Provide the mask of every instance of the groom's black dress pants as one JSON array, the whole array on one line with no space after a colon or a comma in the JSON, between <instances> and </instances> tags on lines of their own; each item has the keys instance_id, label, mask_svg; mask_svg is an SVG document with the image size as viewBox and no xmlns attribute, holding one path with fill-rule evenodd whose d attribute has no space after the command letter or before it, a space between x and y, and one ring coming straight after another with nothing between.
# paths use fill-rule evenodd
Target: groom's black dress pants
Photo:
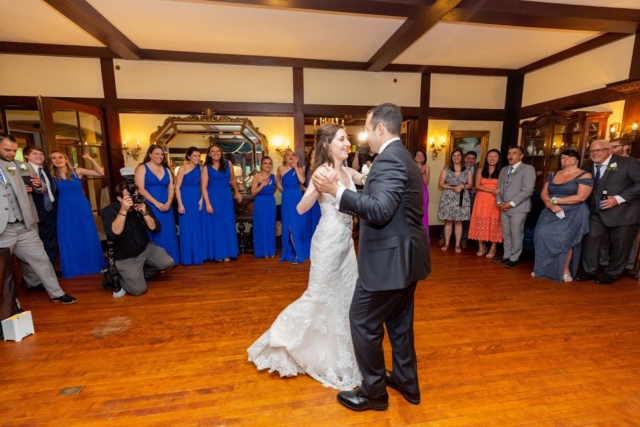
<instances>
[{"instance_id":1,"label":"groom's black dress pants","mask_svg":"<svg viewBox=\"0 0 640 427\"><path fill-rule=\"evenodd\" d=\"M417 282L413 282L409 287L399 290L370 292L364 289L360 279L358 279L350 309L350 325L353 343L357 362L363 378L361 389L368 397L377 398L386 390L385 373L385 364L382 343L384 336L383 324L385 324L392 348L392 366L395 382L408 392L419 393L417 363L414 344L413 320L414 316L414 295Z\"/></svg>"}]
</instances>

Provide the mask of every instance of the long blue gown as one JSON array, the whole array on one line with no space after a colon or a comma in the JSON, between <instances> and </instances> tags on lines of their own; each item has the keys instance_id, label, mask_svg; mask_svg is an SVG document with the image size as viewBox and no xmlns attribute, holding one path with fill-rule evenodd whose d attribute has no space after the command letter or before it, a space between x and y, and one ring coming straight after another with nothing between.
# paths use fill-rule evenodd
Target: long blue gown
<instances>
[{"instance_id":1,"label":"long blue gown","mask_svg":"<svg viewBox=\"0 0 640 427\"><path fill-rule=\"evenodd\" d=\"M582 202L577 204L559 205L565 213L565 218L560 219L550 210L545 208L540 215L534 234L535 259L534 268L535 277L546 278L559 282L563 281L563 273L569 250L573 249L571 261L569 267L572 277L576 275L578 269L581 253L581 244L583 237L589 230L589 208ZM547 179L549 196L561 198L577 194L579 183L593 188L593 180L589 178L581 178L584 172L570 181L560 184L553 184L553 175Z\"/></svg>"},{"instance_id":2,"label":"long blue gown","mask_svg":"<svg viewBox=\"0 0 640 427\"><path fill-rule=\"evenodd\" d=\"M281 204L282 240L282 253L280 261L302 262L309 257L310 249L310 240L305 239L307 225L307 221L305 215L298 215L296 208L302 197L302 193L300 189L300 184L295 169L292 168L282 176L282 185L283 189L282 193Z\"/></svg>"},{"instance_id":3,"label":"long blue gown","mask_svg":"<svg viewBox=\"0 0 640 427\"><path fill-rule=\"evenodd\" d=\"M169 256L173 258L175 265L179 265L180 261L173 206L163 213L153 205L149 204L156 218L160 222L161 228L158 234L149 233L150 239L157 245L165 250ZM146 172L144 182L145 189L154 199L163 204L167 202L168 198L168 187L170 184L170 172L166 167L163 178L159 180L156 176L145 163Z\"/></svg>"},{"instance_id":4,"label":"long blue gown","mask_svg":"<svg viewBox=\"0 0 640 427\"><path fill-rule=\"evenodd\" d=\"M90 205L82 190L82 180L76 176L72 175L70 180L55 180L58 191L57 230L60 255L61 270L64 278L69 278L82 275L99 273L106 264Z\"/></svg>"},{"instance_id":5,"label":"long blue gown","mask_svg":"<svg viewBox=\"0 0 640 427\"><path fill-rule=\"evenodd\" d=\"M183 265L202 264L204 259L203 249L202 226L204 207L199 211L198 206L201 196L201 167L198 166L183 176L182 184L180 190L182 202L185 210L185 214L179 214L180 246L181 261Z\"/></svg>"},{"instance_id":6,"label":"long blue gown","mask_svg":"<svg viewBox=\"0 0 640 427\"><path fill-rule=\"evenodd\" d=\"M227 166L225 172L221 172L208 165L206 167L208 175L208 182L207 189L209 200L213 208L214 213L210 214L205 211L203 215L203 245L204 259L211 260L220 261L226 258L234 258L238 256L239 251L238 240L236 230L235 214L230 182L230 168L233 166L227 160Z\"/></svg>"},{"instance_id":7,"label":"long blue gown","mask_svg":"<svg viewBox=\"0 0 640 427\"><path fill-rule=\"evenodd\" d=\"M254 254L255 258L264 258L268 256L275 256L276 252L276 205L274 195L276 187L274 175L270 175L268 184L264 185L259 193L255 195L254 201L253 220Z\"/></svg>"}]
</instances>

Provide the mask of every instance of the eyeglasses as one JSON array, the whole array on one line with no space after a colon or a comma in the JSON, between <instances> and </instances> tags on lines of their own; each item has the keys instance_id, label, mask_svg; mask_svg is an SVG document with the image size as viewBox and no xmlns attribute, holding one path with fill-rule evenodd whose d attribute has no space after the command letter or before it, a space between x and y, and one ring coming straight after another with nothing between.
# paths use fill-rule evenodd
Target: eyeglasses
<instances>
[{"instance_id":1,"label":"eyeglasses","mask_svg":"<svg viewBox=\"0 0 640 427\"><path fill-rule=\"evenodd\" d=\"M597 149L589 150L589 153L592 154L600 153L608 150L608 148L604 148L600 149Z\"/></svg>"}]
</instances>

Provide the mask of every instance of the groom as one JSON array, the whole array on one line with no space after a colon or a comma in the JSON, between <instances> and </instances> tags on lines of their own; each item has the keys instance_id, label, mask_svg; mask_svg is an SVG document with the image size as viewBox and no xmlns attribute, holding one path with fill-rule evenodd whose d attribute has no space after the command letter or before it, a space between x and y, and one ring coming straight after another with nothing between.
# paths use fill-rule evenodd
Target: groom
<instances>
[{"instance_id":1,"label":"groom","mask_svg":"<svg viewBox=\"0 0 640 427\"><path fill-rule=\"evenodd\" d=\"M403 114L398 106L387 103L370 110L367 116L365 127L371 151L378 154L371 168L362 195L348 190L334 179L317 172L312 178L317 191L335 195L340 211L358 216L361 220L360 226L358 263L359 275L349 313L351 331L357 362L363 378L362 387L353 391L343 391L338 394L338 401L349 409L360 411L369 409L384 410L388 408L387 386L399 391L408 402L418 405L420 401L413 328L414 297L417 281L426 278L430 272L430 254L426 231L422 222L422 208L423 194L421 173L412 156L399 138ZM382 343L385 324L392 347L393 371L386 371Z\"/></svg>"}]
</instances>

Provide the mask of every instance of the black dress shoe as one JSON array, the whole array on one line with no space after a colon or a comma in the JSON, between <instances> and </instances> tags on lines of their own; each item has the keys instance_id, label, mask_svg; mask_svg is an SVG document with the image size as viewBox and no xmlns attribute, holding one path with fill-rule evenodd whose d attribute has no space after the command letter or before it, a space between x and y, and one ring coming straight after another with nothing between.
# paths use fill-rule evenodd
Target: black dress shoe
<instances>
[{"instance_id":1,"label":"black dress shoe","mask_svg":"<svg viewBox=\"0 0 640 427\"><path fill-rule=\"evenodd\" d=\"M509 268L511 269L517 267L517 266L519 263L519 261L510 261L510 260L506 263L505 268Z\"/></svg>"},{"instance_id":2,"label":"black dress shoe","mask_svg":"<svg viewBox=\"0 0 640 427\"><path fill-rule=\"evenodd\" d=\"M594 273L583 273L574 278L576 279L574 280L581 282L585 282L593 280L596 278L596 274Z\"/></svg>"},{"instance_id":3,"label":"black dress shoe","mask_svg":"<svg viewBox=\"0 0 640 427\"><path fill-rule=\"evenodd\" d=\"M56 298L52 298L53 303L71 304L75 304L77 300L73 297L67 294L64 294L63 296Z\"/></svg>"},{"instance_id":4,"label":"black dress shoe","mask_svg":"<svg viewBox=\"0 0 640 427\"><path fill-rule=\"evenodd\" d=\"M639 273L635 271L632 269L628 269L625 271L625 275L633 279L639 279L640 277Z\"/></svg>"},{"instance_id":5,"label":"black dress shoe","mask_svg":"<svg viewBox=\"0 0 640 427\"><path fill-rule=\"evenodd\" d=\"M391 388L401 393L404 398L410 403L414 405L420 404L420 393L412 393L407 391L403 389L395 382L394 377L392 371L386 371L385 373L386 385Z\"/></svg>"},{"instance_id":6,"label":"black dress shoe","mask_svg":"<svg viewBox=\"0 0 640 427\"><path fill-rule=\"evenodd\" d=\"M351 391L342 391L338 393L337 398L340 403L350 409L356 411L362 411L372 409L378 411L388 410L388 395L386 392L378 398L372 398L368 397L359 389Z\"/></svg>"},{"instance_id":7,"label":"black dress shoe","mask_svg":"<svg viewBox=\"0 0 640 427\"><path fill-rule=\"evenodd\" d=\"M44 291L46 290L42 284L40 283L39 283L34 286L26 286L27 290L32 291Z\"/></svg>"},{"instance_id":8,"label":"black dress shoe","mask_svg":"<svg viewBox=\"0 0 640 427\"><path fill-rule=\"evenodd\" d=\"M493 258L493 263L504 263L509 262L509 258L495 258L494 260Z\"/></svg>"},{"instance_id":9,"label":"black dress shoe","mask_svg":"<svg viewBox=\"0 0 640 427\"><path fill-rule=\"evenodd\" d=\"M616 280L616 278L607 274L603 274L603 275L595 279L595 283L598 284L605 285L609 285L613 284Z\"/></svg>"}]
</instances>

